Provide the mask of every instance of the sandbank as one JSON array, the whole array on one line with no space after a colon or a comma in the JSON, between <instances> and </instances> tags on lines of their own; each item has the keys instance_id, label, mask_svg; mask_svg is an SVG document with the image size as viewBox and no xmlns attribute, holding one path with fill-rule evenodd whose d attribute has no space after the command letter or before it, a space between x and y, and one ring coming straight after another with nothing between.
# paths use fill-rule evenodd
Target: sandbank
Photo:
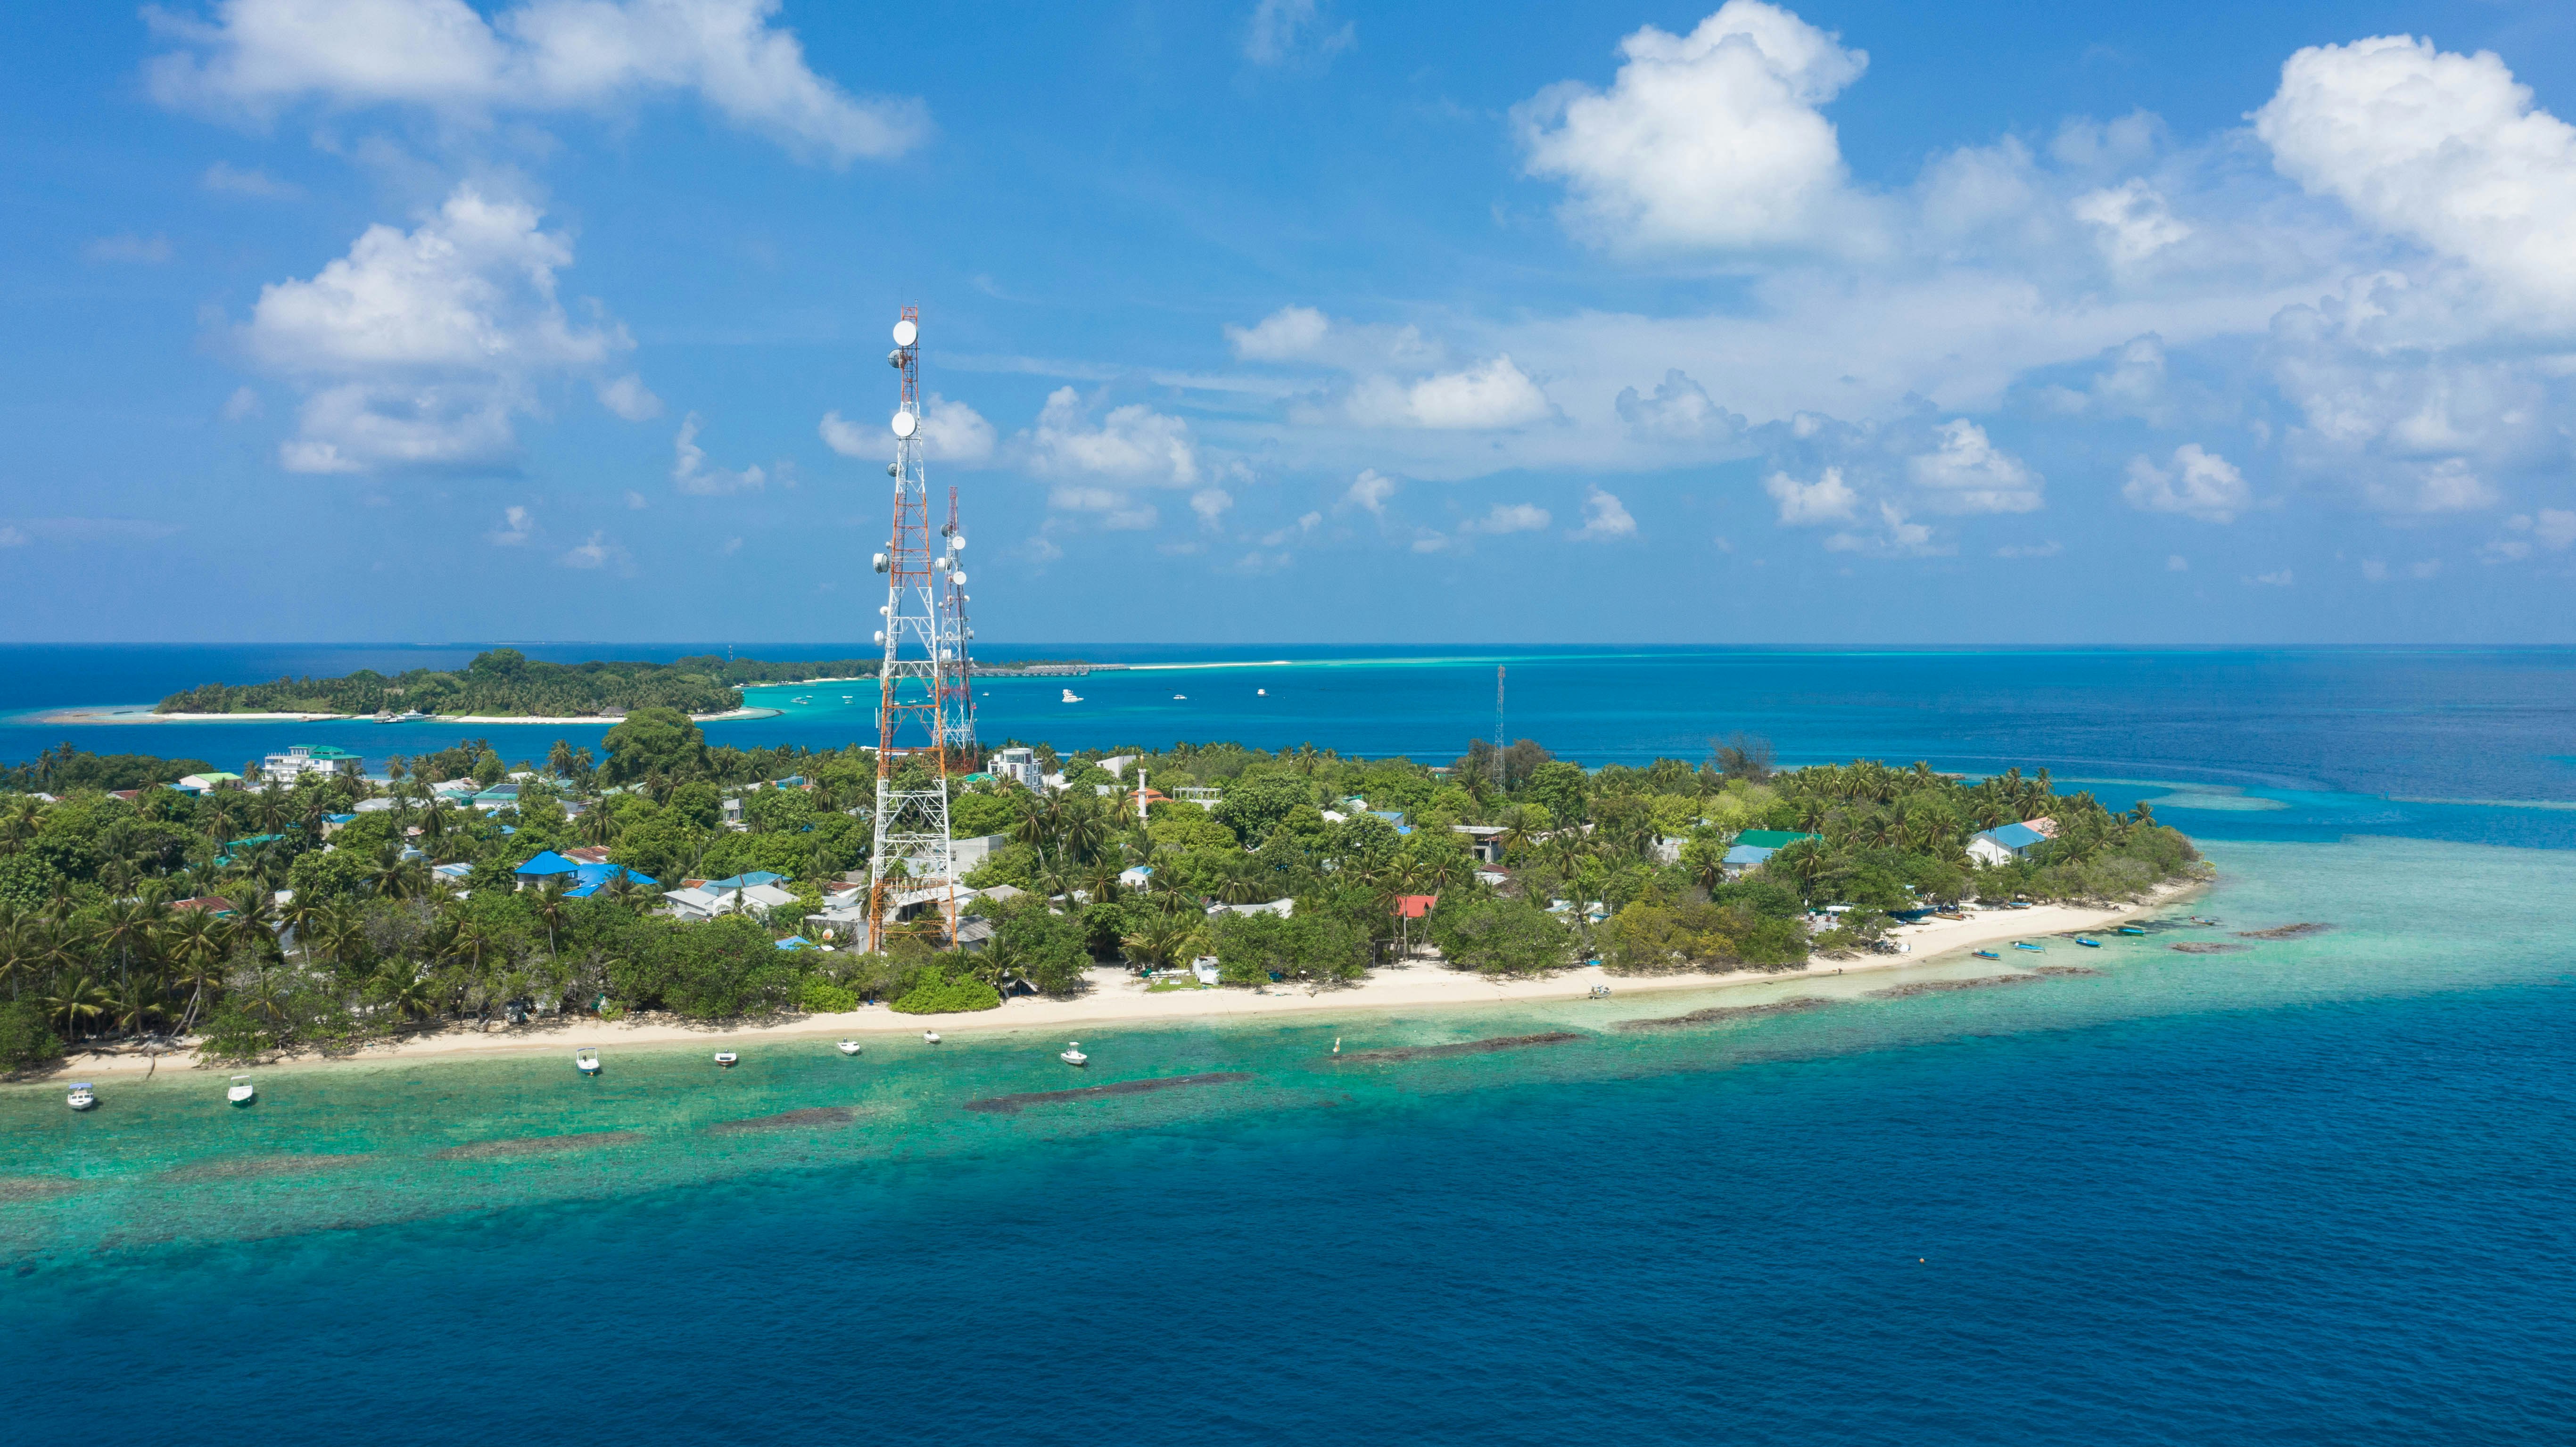
<instances>
[{"instance_id":1,"label":"sandbank","mask_svg":"<svg viewBox=\"0 0 2576 1447\"><path fill-rule=\"evenodd\" d=\"M1179 1024L1224 1019L1382 1012L1464 1005L1585 999L1599 985L1619 996L1757 985L1955 962L1960 953L1992 944L2094 930L2164 906L2199 886L2187 881L2167 884L2137 903L2103 908L2055 905L1971 912L1966 919L1900 927L1890 936L1911 946L1909 954L1816 958L1801 970L1708 972L1628 977L1587 965L1532 979L1498 979L1451 968L1430 955L1378 967L1358 984L1333 988L1278 985L1256 990L1217 987L1153 992L1121 966L1095 968L1086 994L1068 999L1018 997L991 1011L931 1016L899 1014L883 1005L753 1025L701 1025L662 1019L608 1022L583 1017L484 1030L465 1024L372 1044L344 1056L295 1055L275 1061L273 1066L304 1067L561 1052L584 1046L616 1049L914 1035L933 1027L946 1037L981 1031L1077 1031L1101 1024ZM119 1050L73 1056L55 1075L145 1074L155 1063L138 1052ZM183 1050L159 1058L174 1069L209 1069Z\"/></svg>"}]
</instances>

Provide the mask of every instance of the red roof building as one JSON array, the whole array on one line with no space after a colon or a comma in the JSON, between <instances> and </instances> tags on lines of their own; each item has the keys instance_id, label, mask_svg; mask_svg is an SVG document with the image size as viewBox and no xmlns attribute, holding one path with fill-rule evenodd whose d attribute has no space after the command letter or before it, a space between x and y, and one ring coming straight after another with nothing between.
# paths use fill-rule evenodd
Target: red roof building
<instances>
[{"instance_id":1,"label":"red roof building","mask_svg":"<svg viewBox=\"0 0 2576 1447\"><path fill-rule=\"evenodd\" d=\"M1438 903L1438 895L1406 895L1396 897L1393 906L1394 913L1403 919L1423 919Z\"/></svg>"}]
</instances>

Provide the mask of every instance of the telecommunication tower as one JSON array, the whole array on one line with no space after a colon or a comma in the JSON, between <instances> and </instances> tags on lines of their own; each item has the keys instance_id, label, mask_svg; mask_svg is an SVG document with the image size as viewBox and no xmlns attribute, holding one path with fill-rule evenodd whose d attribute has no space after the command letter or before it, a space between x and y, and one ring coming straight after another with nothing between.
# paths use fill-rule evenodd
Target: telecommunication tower
<instances>
[{"instance_id":1,"label":"telecommunication tower","mask_svg":"<svg viewBox=\"0 0 2576 1447\"><path fill-rule=\"evenodd\" d=\"M867 948L882 951L888 942L888 922L909 904L936 902L946 937L955 937L956 909L948 812L948 769L953 738L951 675L962 676L963 573L957 566L964 539L952 527L936 544L929 519L918 385L918 308L906 307L894 327L889 365L900 373L900 401L890 423L894 441L891 537L886 551L874 555L873 568L888 579L887 601L881 608L877 770ZM896 787L897 757L911 757L929 764L928 777L909 790ZM961 605L954 614L942 607L941 588L953 589Z\"/></svg>"},{"instance_id":2,"label":"telecommunication tower","mask_svg":"<svg viewBox=\"0 0 2576 1447\"><path fill-rule=\"evenodd\" d=\"M971 653L972 628L967 619L967 576L961 564L966 541L960 520L957 488L949 487L947 522L942 530L948 560L938 573L940 632L947 645L950 666L944 676L941 720L950 752L971 765L979 751L976 738Z\"/></svg>"}]
</instances>

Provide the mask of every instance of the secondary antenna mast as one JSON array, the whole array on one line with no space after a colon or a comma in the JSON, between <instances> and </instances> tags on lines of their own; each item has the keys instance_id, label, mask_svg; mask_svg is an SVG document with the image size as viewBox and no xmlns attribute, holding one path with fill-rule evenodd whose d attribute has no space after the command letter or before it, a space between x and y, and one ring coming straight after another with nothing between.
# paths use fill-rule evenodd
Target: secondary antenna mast
<instances>
[{"instance_id":1,"label":"secondary antenna mast","mask_svg":"<svg viewBox=\"0 0 2576 1447\"><path fill-rule=\"evenodd\" d=\"M963 589L964 575L951 565L954 551L932 543L918 388L918 309L905 307L891 334L896 345L887 362L901 374L899 407L890 421L896 456L886 469L893 482L893 519L888 549L873 558L873 568L889 580L882 627L875 636L883 651L879 676L879 727L867 948L880 952L888 944L888 923L910 905L936 902L947 938L954 939L956 918L948 808L950 674L962 670L961 639L950 636L938 589ZM910 790L896 787L895 759L906 752L929 763L929 777Z\"/></svg>"},{"instance_id":2,"label":"secondary antenna mast","mask_svg":"<svg viewBox=\"0 0 2576 1447\"><path fill-rule=\"evenodd\" d=\"M973 630L967 619L967 576L961 564L966 541L960 521L957 489L952 485L948 491L948 516L942 531L945 542L943 561L939 568L939 622L947 669L942 695L941 720L948 749L963 762L971 764L978 751L974 714L971 644Z\"/></svg>"}]
</instances>

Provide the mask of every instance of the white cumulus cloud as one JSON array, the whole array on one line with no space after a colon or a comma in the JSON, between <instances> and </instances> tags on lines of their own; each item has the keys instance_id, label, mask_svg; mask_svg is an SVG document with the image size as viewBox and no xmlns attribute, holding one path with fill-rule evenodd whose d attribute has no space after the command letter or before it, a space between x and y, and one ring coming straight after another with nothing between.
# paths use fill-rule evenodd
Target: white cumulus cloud
<instances>
[{"instance_id":1,"label":"white cumulus cloud","mask_svg":"<svg viewBox=\"0 0 2576 1447\"><path fill-rule=\"evenodd\" d=\"M1495 503L1483 518L1471 520L1459 526L1458 531L1464 533L1504 534L1527 531L1541 531L1550 526L1552 519L1548 510L1532 504L1513 504Z\"/></svg>"},{"instance_id":2,"label":"white cumulus cloud","mask_svg":"<svg viewBox=\"0 0 2576 1447\"><path fill-rule=\"evenodd\" d=\"M389 105L421 106L453 119L480 120L505 112L613 111L655 93L692 92L734 124L769 136L792 151L840 164L856 158L900 155L927 135L927 116L918 101L854 97L811 69L795 33L772 24L779 0L532 0L487 18L461 0L219 0L209 21L149 8L145 15L168 48L146 63L146 88L162 104L264 122L305 101L343 110Z\"/></svg>"},{"instance_id":3,"label":"white cumulus cloud","mask_svg":"<svg viewBox=\"0 0 2576 1447\"><path fill-rule=\"evenodd\" d=\"M996 433L989 421L971 407L933 393L924 399L919 431L926 459L969 466L990 460L996 445ZM844 419L837 409L826 413L818 427L818 434L833 451L843 456L891 460L896 442L885 424L863 424Z\"/></svg>"},{"instance_id":4,"label":"white cumulus cloud","mask_svg":"<svg viewBox=\"0 0 2576 1447\"><path fill-rule=\"evenodd\" d=\"M606 409L624 420L639 422L659 417L664 411L663 401L648 389L639 375L630 373L596 384L596 395Z\"/></svg>"},{"instance_id":5,"label":"white cumulus cloud","mask_svg":"<svg viewBox=\"0 0 2576 1447\"><path fill-rule=\"evenodd\" d=\"M2195 444L2183 444L2172 455L2170 468L2161 467L2143 454L2131 459L2121 493L2132 506L2142 510L2178 513L2205 521L2229 523L2252 503L2252 490L2239 469L2224 458Z\"/></svg>"},{"instance_id":6,"label":"white cumulus cloud","mask_svg":"<svg viewBox=\"0 0 2576 1447\"><path fill-rule=\"evenodd\" d=\"M1355 26L1349 22L1333 28L1316 0L1257 0L1247 32L1243 53L1258 66L1278 66L1303 57L1325 58L1351 47L1356 41Z\"/></svg>"},{"instance_id":7,"label":"white cumulus cloud","mask_svg":"<svg viewBox=\"0 0 2576 1447\"><path fill-rule=\"evenodd\" d=\"M1265 361L1295 360L1313 356L1321 349L1331 326L1324 314L1315 308L1295 305L1282 308L1249 328L1228 324L1223 330L1235 354L1244 360Z\"/></svg>"},{"instance_id":8,"label":"white cumulus cloud","mask_svg":"<svg viewBox=\"0 0 2576 1447\"><path fill-rule=\"evenodd\" d=\"M1516 112L1529 173L1564 181L1570 194L1561 214L1571 229L1608 249L1637 251L1767 248L1818 242L1856 220L1835 130L1818 109L1863 73L1868 57L1785 10L1757 0L1730 0L1685 36L1647 25L1620 42L1624 62L1606 93L1572 81L1545 89Z\"/></svg>"},{"instance_id":9,"label":"white cumulus cloud","mask_svg":"<svg viewBox=\"0 0 2576 1447\"><path fill-rule=\"evenodd\" d=\"M1343 499L1342 506L1362 508L1374 515L1383 516L1386 504L1398 487L1395 481L1372 470L1363 470L1348 489Z\"/></svg>"},{"instance_id":10,"label":"white cumulus cloud","mask_svg":"<svg viewBox=\"0 0 2576 1447\"><path fill-rule=\"evenodd\" d=\"M1838 467L1826 467L1815 483L1801 483L1783 472L1774 472L1764 479L1763 488L1778 504L1780 522L1786 525L1803 526L1856 518L1859 499L1855 490L1849 486Z\"/></svg>"},{"instance_id":11,"label":"white cumulus cloud","mask_svg":"<svg viewBox=\"0 0 2576 1447\"><path fill-rule=\"evenodd\" d=\"M2029 512L2041 508L2044 479L2016 456L1995 446L1981 426L1965 419L1955 419L1935 428L1936 450L1909 458L1908 473L1927 505L1938 511L1961 513Z\"/></svg>"},{"instance_id":12,"label":"white cumulus cloud","mask_svg":"<svg viewBox=\"0 0 2576 1447\"><path fill-rule=\"evenodd\" d=\"M2118 187L2095 190L2077 198L2072 207L2074 216L2099 230L2103 251L2116 266L2134 266L2191 235L2191 228L2172 216L2165 197L2141 179L2131 179Z\"/></svg>"},{"instance_id":13,"label":"white cumulus cloud","mask_svg":"<svg viewBox=\"0 0 2576 1447\"><path fill-rule=\"evenodd\" d=\"M1049 395L1033 430L1026 435L1032 470L1051 476L1092 474L1155 486L1194 487L1200 483L1203 469L1187 422L1138 403L1117 407L1094 425L1078 392L1068 385Z\"/></svg>"},{"instance_id":14,"label":"white cumulus cloud","mask_svg":"<svg viewBox=\"0 0 2576 1447\"><path fill-rule=\"evenodd\" d=\"M524 506L509 506L505 510L503 523L489 534L489 540L497 545L512 546L523 544L533 535L534 527L531 511Z\"/></svg>"},{"instance_id":15,"label":"white cumulus cloud","mask_svg":"<svg viewBox=\"0 0 2576 1447\"><path fill-rule=\"evenodd\" d=\"M1352 417L1365 425L1440 430L1489 430L1513 427L1547 418L1552 412L1544 391L1505 354L1470 369L1427 377L1408 386L1383 377L1367 379L1354 390L1349 404Z\"/></svg>"},{"instance_id":16,"label":"white cumulus cloud","mask_svg":"<svg viewBox=\"0 0 2576 1447\"><path fill-rule=\"evenodd\" d=\"M1578 540L1603 541L1633 536L1637 531L1636 523L1619 498L1595 485L1587 487L1584 524L1570 536Z\"/></svg>"},{"instance_id":17,"label":"white cumulus cloud","mask_svg":"<svg viewBox=\"0 0 2576 1447\"><path fill-rule=\"evenodd\" d=\"M280 448L288 470L327 473L406 465L477 465L504 461L516 446L510 417L533 407L532 385L544 375L592 371L633 344L614 323L586 327L573 324L556 296L556 272L573 261L568 238L539 229L540 213L524 203L490 200L466 184L414 230L375 225L312 278L266 285L238 339L252 362L315 388L304 405L298 434Z\"/></svg>"}]
</instances>

